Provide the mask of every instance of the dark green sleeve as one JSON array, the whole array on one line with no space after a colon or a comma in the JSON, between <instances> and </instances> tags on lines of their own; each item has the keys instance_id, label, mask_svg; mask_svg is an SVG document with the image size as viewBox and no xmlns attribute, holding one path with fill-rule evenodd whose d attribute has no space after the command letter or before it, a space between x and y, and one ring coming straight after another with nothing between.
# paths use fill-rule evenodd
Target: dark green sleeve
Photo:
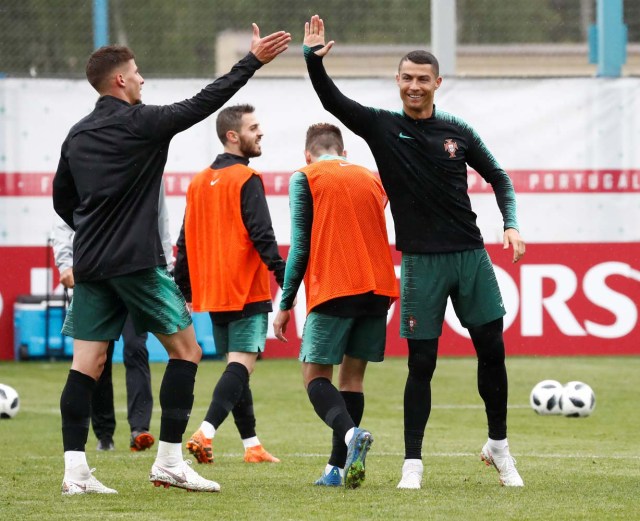
<instances>
[{"instance_id":1,"label":"dark green sleeve","mask_svg":"<svg viewBox=\"0 0 640 521\"><path fill-rule=\"evenodd\" d=\"M321 46L311 48L305 45L303 51L310 79L315 90L324 108L338 119L352 131L358 135L365 137L374 125L378 109L364 106L349 98L340 91L325 70L322 57L317 56L314 51L318 50Z\"/></svg>"},{"instance_id":2,"label":"dark green sleeve","mask_svg":"<svg viewBox=\"0 0 640 521\"><path fill-rule=\"evenodd\" d=\"M504 229L513 228L519 231L519 227L516 214L516 202L515 193L512 182L505 170L503 170L495 158L475 131L469 127L468 129L471 135L471 144L467 153L467 163L482 176L492 187L495 194L498 206L503 217L504 225Z\"/></svg>"},{"instance_id":3,"label":"dark green sleeve","mask_svg":"<svg viewBox=\"0 0 640 521\"><path fill-rule=\"evenodd\" d=\"M290 177L289 188L289 201L291 217L291 243L286 265L282 297L280 303L280 310L290 310L293 306L293 302L306 272L310 252L311 232L313 220L313 201L307 178L302 172L296 172Z\"/></svg>"}]
</instances>

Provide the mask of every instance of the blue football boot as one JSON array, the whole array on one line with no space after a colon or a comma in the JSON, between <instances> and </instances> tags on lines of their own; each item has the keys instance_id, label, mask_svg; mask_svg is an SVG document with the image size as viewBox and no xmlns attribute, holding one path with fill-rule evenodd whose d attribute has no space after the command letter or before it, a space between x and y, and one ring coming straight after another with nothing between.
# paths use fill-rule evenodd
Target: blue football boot
<instances>
[{"instance_id":1,"label":"blue football boot","mask_svg":"<svg viewBox=\"0 0 640 521\"><path fill-rule=\"evenodd\" d=\"M345 474L344 484L346 488L358 488L365 479L365 459L373 440L371 433L365 430L356 427L353 436L348 445L348 450L345 465Z\"/></svg>"},{"instance_id":2,"label":"blue football boot","mask_svg":"<svg viewBox=\"0 0 640 521\"><path fill-rule=\"evenodd\" d=\"M340 469L336 466L332 466L330 470L324 473L320 478L316 480L314 484L318 486L338 487L343 485L341 474L340 476Z\"/></svg>"}]
</instances>

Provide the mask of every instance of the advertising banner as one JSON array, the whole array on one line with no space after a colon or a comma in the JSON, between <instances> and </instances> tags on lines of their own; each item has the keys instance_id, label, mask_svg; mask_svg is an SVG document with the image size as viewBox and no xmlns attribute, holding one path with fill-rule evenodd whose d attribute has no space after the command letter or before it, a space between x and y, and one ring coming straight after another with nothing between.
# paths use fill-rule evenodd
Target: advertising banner
<instances>
[{"instance_id":1,"label":"advertising banner","mask_svg":"<svg viewBox=\"0 0 640 521\"><path fill-rule=\"evenodd\" d=\"M640 199L640 78L506 79L445 79L436 98L437 110L449 111L466 120L478 133L512 179L516 191L520 229L528 250L521 263L511 264L511 252L502 250L502 220L491 187L475 172L469 170L468 185L474 212L496 269L506 309L505 342L510 355L640 355L640 328L637 323L640 300ZM0 359L14 358L13 305L19 295L61 292L48 243L55 217L51 201L51 184L57 165L61 145L70 127L92 109L97 97L85 80L0 79L0 294ZM292 172L304 164L303 150L306 127L325 120L342 127L349 160L377 170L368 146L323 110L307 79L256 79L252 80L229 103L253 103L264 133L261 157L251 160L251 166L262 172L277 240L286 258L289 241L288 179ZM215 134L215 115L173 139L164 177L173 236L176 240L183 219L186 189L193 174L210 165L222 148ZM377 79L337 79L342 92L365 105L397 111L401 105L392 75ZM151 80L144 84L144 103L163 104L188 98L205 85L207 80ZM440 344L442 355L473 355L472 343L449 309ZM304 318L304 298L300 294L288 345L269 338L266 356L296 356ZM397 303L389 312L387 355L405 355L407 343L399 337L399 308ZM391 247L399 276L400 254L395 251L393 222L387 211ZM274 307L278 302L278 292L274 285Z\"/></svg>"}]
</instances>

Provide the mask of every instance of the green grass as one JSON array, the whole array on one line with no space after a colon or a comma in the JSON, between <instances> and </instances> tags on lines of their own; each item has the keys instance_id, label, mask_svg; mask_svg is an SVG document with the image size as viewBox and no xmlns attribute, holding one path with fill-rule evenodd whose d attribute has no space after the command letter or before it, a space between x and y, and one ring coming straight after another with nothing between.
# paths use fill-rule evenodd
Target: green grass
<instances>
[{"instance_id":1,"label":"green grass","mask_svg":"<svg viewBox=\"0 0 640 521\"><path fill-rule=\"evenodd\" d=\"M509 435L511 448L526 485L522 490L499 487L497 472L479 462L479 451L486 438L486 421L475 383L475 360L441 358L433 382L433 408L424 445L425 474L422 491L397 491L403 457L402 404L407 360L398 357L369 367L364 424L376 438L367 461L367 480L359 490L323 489L311 485L325 465L330 445L330 431L314 414L301 383L299 363L295 360L261 360L252 379L259 435L268 450L282 459L282 464L247 465L242 462L242 446L231 417L219 430L214 444L215 466L197 466L198 472L221 483L221 494L188 494L181 490L153 488L146 478L156 452L129 453L123 365L114 366L118 426L115 453L97 453L92 433L87 448L89 464L97 468L96 477L120 492L117 496L60 497L63 468L58 401L70 363L0 363L0 381L18 389L23 405L16 419L0 421L0 520L45 519L224 520L396 519L457 520L595 520L639 518L640 466L638 383L640 357L596 358L512 358L508 360L510 383ZM587 381L598 396L596 411L590 418L539 417L528 406L529 392L536 382L546 379ZM219 361L202 362L196 384L196 400L187 435L198 426L206 410L212 389L225 365ZM164 366L153 363L153 381L156 398ZM159 405L156 400L151 430L157 435L159 428Z\"/></svg>"}]
</instances>

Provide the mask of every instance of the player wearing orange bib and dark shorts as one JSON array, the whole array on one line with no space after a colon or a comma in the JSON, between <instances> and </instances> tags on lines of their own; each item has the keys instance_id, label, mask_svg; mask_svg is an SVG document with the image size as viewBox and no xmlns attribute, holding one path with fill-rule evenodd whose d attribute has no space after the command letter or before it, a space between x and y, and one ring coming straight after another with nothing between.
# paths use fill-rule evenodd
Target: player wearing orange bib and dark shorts
<instances>
[{"instance_id":1,"label":"player wearing orange bib and dark shorts","mask_svg":"<svg viewBox=\"0 0 640 521\"><path fill-rule=\"evenodd\" d=\"M364 479L365 458L373 439L369 432L358 427L364 411L364 374L368 362L381 362L384 356L387 312L391 302L399 295L387 236L384 212L387 199L379 179L366 169L348 162L344 156L344 148L340 129L330 124L318 124L310 127L307 133L305 155L308 165L292 175L289 190L291 214L291 247L288 258L280 310L273 324L276 337L283 341L296 294L303 280L305 284L307 315L300 353L305 388L317 414L333 431L333 450L322 477L316 481L316 485L335 486L358 487ZM332 384L333 365L340 365L339 390Z\"/></svg>"},{"instance_id":2,"label":"player wearing orange bib and dark shorts","mask_svg":"<svg viewBox=\"0 0 640 521\"><path fill-rule=\"evenodd\" d=\"M212 321L216 353L227 355L228 365L215 387L209 408L200 427L187 442L187 448L199 463L213 464L212 440L223 421L232 413L245 449L244 460L249 463L280 462L264 449L257 436L252 394L249 382L259 354L264 350L267 332L267 315L272 309L269 270L273 271L280 287L284 277L285 263L279 254L260 174L248 166L250 158L260 156L262 132L251 105L237 105L222 109L216 122L218 136L224 146L224 153L219 155L211 166L195 176L188 188L184 225L179 239L175 273L176 281L195 312L209 312Z\"/></svg>"}]
</instances>

